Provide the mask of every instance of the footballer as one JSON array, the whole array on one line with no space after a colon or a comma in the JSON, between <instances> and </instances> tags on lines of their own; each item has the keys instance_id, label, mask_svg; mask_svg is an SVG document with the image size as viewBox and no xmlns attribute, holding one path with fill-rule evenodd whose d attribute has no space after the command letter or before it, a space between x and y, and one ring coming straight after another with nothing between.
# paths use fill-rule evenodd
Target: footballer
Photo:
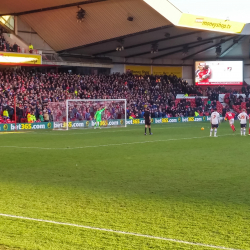
<instances>
[{"instance_id":1,"label":"footballer","mask_svg":"<svg viewBox=\"0 0 250 250\"><path fill-rule=\"evenodd\" d=\"M231 128L233 131L234 133L236 130L234 124L234 122L235 114L231 112L227 112L225 116L225 120L228 120L229 122L229 124Z\"/></svg>"},{"instance_id":2,"label":"footballer","mask_svg":"<svg viewBox=\"0 0 250 250\"><path fill-rule=\"evenodd\" d=\"M240 120L241 130L241 137L242 135L245 136L246 134L246 124L248 119L249 121L249 117L245 111L245 108L244 110L243 108L242 113L241 112L238 116L239 122Z\"/></svg>"},{"instance_id":3,"label":"footballer","mask_svg":"<svg viewBox=\"0 0 250 250\"><path fill-rule=\"evenodd\" d=\"M210 138L212 135L214 130L214 137L217 137L217 130L220 123L220 114L218 113L216 108L215 108L213 113L211 115L211 119L210 121L211 125L210 134Z\"/></svg>"}]
</instances>

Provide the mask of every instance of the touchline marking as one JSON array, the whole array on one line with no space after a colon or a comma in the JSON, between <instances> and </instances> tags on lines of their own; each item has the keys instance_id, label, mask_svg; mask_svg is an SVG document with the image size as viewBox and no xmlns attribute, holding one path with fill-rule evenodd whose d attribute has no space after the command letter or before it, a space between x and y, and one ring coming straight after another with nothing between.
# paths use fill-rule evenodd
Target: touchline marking
<instances>
[{"instance_id":1,"label":"touchline marking","mask_svg":"<svg viewBox=\"0 0 250 250\"><path fill-rule=\"evenodd\" d=\"M10 146L0 146L0 148L14 148L27 149L31 149L50 150L70 150L75 149L94 148L102 147L117 146L129 145L138 144L151 143L164 142L171 141L186 140L197 139L208 138L211 136L203 136L205 137L200 137L182 138L161 140L147 141L136 142L126 143L115 144L97 145L89 146L75 147L57 148L53 148L35 147L28 147ZM218 136L220 137L225 136L235 136L235 134L227 134L223 135Z\"/></svg>"},{"instance_id":2,"label":"touchline marking","mask_svg":"<svg viewBox=\"0 0 250 250\"><path fill-rule=\"evenodd\" d=\"M103 129L105 128L101 128L102 131L99 131L99 129L96 131L90 132L86 132L86 128L85 131L82 133L66 133L64 132L68 131L66 132L71 131L73 130L65 130L63 133L59 134L59 131L46 131L48 132L41 131L37 132L33 131L32 130L33 134L42 135L47 134L55 136L62 136L81 135L92 134L109 133L126 132L137 131L142 129L140 128L132 129L128 129L124 128L123 130L105 131ZM184 129L182 128L184 127L172 127L168 126L162 127L164 126L163 124L160 128L158 127L157 126L157 130L162 129L180 128ZM197 126L192 126L195 127L199 127ZM191 127L189 126L188 126L186 127Z\"/></svg>"},{"instance_id":3,"label":"touchline marking","mask_svg":"<svg viewBox=\"0 0 250 250\"><path fill-rule=\"evenodd\" d=\"M62 136L82 135L91 134L111 133L126 132L136 131L141 130L141 126L144 124L142 124L137 127L133 129L128 129L124 127L122 130L117 130L108 131L104 129L106 128L101 128L101 130L100 132L98 128L97 131L90 132L86 132L87 130L91 130L90 129L84 128L83 133L78 133L80 132L75 133L71 133L71 132L72 130L66 130L62 133L59 134L60 131L54 131L56 130L50 131L44 131L40 130L39 132L34 130L30 131L26 131L25 133L29 132L32 134L39 135L43 135ZM164 129L179 128L183 129L183 127L182 126L178 127L174 126L162 125L158 124L156 130L160 129L160 130ZM195 124L189 124L185 123L186 127L199 127L199 125ZM9 132L2 132L2 134L6 134ZM113 128L108 128L111 129L115 129ZM66 133L69 132L70 132L70 133Z\"/></svg>"},{"instance_id":4,"label":"touchline marking","mask_svg":"<svg viewBox=\"0 0 250 250\"><path fill-rule=\"evenodd\" d=\"M226 248L228 247L210 245L208 244L198 243L185 241L174 239L173 239L162 237L147 235L137 233L127 232L116 230L102 228L87 226L69 223L59 222L47 220L31 218L27 217L4 214L2 214L0 212L0 216L4 217L13 218L17 219L34 221L41 222L49 223L53 224L69 226L94 230L108 232L120 234L147 238L159 240L168 241L176 243L205 247L217 249L232 250L240 250L242 249Z\"/></svg>"}]
</instances>

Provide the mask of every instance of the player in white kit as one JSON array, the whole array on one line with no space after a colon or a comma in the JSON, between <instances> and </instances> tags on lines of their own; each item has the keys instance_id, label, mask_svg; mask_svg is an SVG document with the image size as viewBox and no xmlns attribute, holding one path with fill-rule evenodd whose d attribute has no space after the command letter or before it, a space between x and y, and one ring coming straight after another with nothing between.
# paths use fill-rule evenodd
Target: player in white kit
<instances>
[{"instance_id":1,"label":"player in white kit","mask_svg":"<svg viewBox=\"0 0 250 250\"><path fill-rule=\"evenodd\" d=\"M210 119L211 124L210 137L212 136L214 130L214 137L217 137L217 129L220 123L220 114L218 113L216 108L215 108L213 113L211 115L211 121Z\"/></svg>"},{"instance_id":2,"label":"player in white kit","mask_svg":"<svg viewBox=\"0 0 250 250\"><path fill-rule=\"evenodd\" d=\"M246 127L247 121L249 118L249 117L245 111L245 108L244 110L243 108L242 113L241 112L238 116L239 122L240 120L241 130L241 136L244 135L245 137L246 133Z\"/></svg>"}]
</instances>

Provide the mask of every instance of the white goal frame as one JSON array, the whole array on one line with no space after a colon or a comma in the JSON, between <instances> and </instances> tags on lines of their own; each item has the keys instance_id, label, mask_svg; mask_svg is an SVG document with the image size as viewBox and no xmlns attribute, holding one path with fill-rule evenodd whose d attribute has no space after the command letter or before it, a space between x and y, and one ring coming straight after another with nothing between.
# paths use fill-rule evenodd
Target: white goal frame
<instances>
[{"instance_id":1,"label":"white goal frame","mask_svg":"<svg viewBox=\"0 0 250 250\"><path fill-rule=\"evenodd\" d=\"M69 107L68 103L72 101L73 102L92 102L90 101L96 102L94 101L99 102L116 101L124 101L125 105L125 111L124 120L125 126L123 127L127 127L127 100L125 99L67 99L66 102L66 130L70 130L69 129L68 125L69 121L68 117Z\"/></svg>"}]
</instances>

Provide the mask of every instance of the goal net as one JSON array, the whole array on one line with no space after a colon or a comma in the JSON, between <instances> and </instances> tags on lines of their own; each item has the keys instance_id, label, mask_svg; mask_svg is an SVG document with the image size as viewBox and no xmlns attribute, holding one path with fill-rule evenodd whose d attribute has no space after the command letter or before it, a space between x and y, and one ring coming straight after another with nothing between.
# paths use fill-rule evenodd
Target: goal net
<instances>
[{"instance_id":1,"label":"goal net","mask_svg":"<svg viewBox=\"0 0 250 250\"><path fill-rule=\"evenodd\" d=\"M48 104L48 108L53 118L54 124L54 129L60 129L67 130L71 129L90 128L97 128L120 127L126 127L126 99L113 99L109 100L103 99L77 99L73 100L68 100L65 102L52 102ZM98 110L99 114L98 118L95 116ZM99 117L100 122L96 123Z\"/></svg>"},{"instance_id":2,"label":"goal net","mask_svg":"<svg viewBox=\"0 0 250 250\"><path fill-rule=\"evenodd\" d=\"M54 125L54 129L57 130L64 130L67 128L66 123L66 102L48 102L47 108L49 113L52 116Z\"/></svg>"}]
</instances>

